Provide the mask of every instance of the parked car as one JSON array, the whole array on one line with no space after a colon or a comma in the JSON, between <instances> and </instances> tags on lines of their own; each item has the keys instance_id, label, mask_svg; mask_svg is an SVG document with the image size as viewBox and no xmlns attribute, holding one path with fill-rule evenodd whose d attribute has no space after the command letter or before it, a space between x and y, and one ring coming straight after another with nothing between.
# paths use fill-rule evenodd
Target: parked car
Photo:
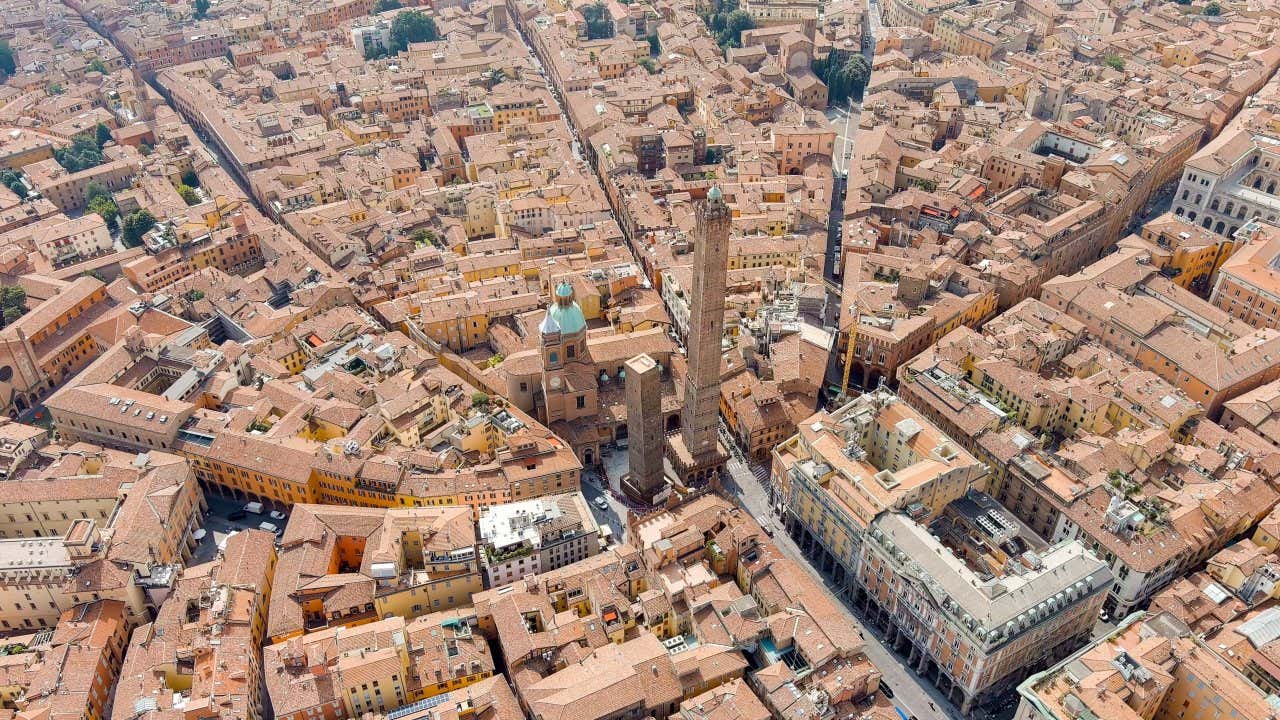
<instances>
[{"instance_id":1,"label":"parked car","mask_svg":"<svg viewBox=\"0 0 1280 720\"><path fill-rule=\"evenodd\" d=\"M249 502L244 507L245 512L259 515L263 514L264 508L263 504L260 502Z\"/></svg>"},{"instance_id":2,"label":"parked car","mask_svg":"<svg viewBox=\"0 0 1280 720\"><path fill-rule=\"evenodd\" d=\"M288 517L284 512L277 510L273 510L269 513L269 517L275 520L284 520Z\"/></svg>"},{"instance_id":3,"label":"parked car","mask_svg":"<svg viewBox=\"0 0 1280 720\"><path fill-rule=\"evenodd\" d=\"M280 532L280 528L273 523L264 521L258 525L258 529L275 534L277 534Z\"/></svg>"},{"instance_id":4,"label":"parked car","mask_svg":"<svg viewBox=\"0 0 1280 720\"><path fill-rule=\"evenodd\" d=\"M238 521L246 519L247 514L243 509L233 511L227 515L227 519L231 521Z\"/></svg>"},{"instance_id":5,"label":"parked car","mask_svg":"<svg viewBox=\"0 0 1280 720\"><path fill-rule=\"evenodd\" d=\"M608 510L608 504L603 496L598 496L592 501L599 509L604 510Z\"/></svg>"}]
</instances>

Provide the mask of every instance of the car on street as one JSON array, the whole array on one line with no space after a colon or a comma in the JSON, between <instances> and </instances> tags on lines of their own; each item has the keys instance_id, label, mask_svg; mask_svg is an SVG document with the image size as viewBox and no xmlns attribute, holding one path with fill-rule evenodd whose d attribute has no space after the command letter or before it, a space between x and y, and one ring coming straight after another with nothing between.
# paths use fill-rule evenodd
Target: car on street
<instances>
[{"instance_id":1,"label":"car on street","mask_svg":"<svg viewBox=\"0 0 1280 720\"><path fill-rule=\"evenodd\" d=\"M603 496L598 496L592 501L599 509L604 510L608 510L608 504Z\"/></svg>"},{"instance_id":2,"label":"car on street","mask_svg":"<svg viewBox=\"0 0 1280 720\"><path fill-rule=\"evenodd\" d=\"M273 510L269 513L269 517L275 520L284 520L288 517L284 512L277 510Z\"/></svg>"},{"instance_id":3,"label":"car on street","mask_svg":"<svg viewBox=\"0 0 1280 720\"><path fill-rule=\"evenodd\" d=\"M280 528L273 523L264 521L258 525L258 529L267 532L274 534L278 534L280 532Z\"/></svg>"},{"instance_id":4,"label":"car on street","mask_svg":"<svg viewBox=\"0 0 1280 720\"><path fill-rule=\"evenodd\" d=\"M894 696L894 692L890 686L882 682L881 681L880 688L881 690L886 697L892 699Z\"/></svg>"}]
</instances>

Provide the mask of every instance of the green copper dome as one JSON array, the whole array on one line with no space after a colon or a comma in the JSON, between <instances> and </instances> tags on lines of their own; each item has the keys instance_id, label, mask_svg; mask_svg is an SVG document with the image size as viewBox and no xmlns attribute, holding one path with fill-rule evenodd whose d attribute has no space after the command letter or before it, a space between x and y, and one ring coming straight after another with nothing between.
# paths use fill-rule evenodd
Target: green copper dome
<instances>
[{"instance_id":1,"label":"green copper dome","mask_svg":"<svg viewBox=\"0 0 1280 720\"><path fill-rule=\"evenodd\" d=\"M554 295L555 302L548 308L547 313L540 330L544 334L560 333L565 334L575 334L585 330L586 324L584 315L580 307L575 301L572 285L567 282L562 282L555 288Z\"/></svg>"}]
</instances>

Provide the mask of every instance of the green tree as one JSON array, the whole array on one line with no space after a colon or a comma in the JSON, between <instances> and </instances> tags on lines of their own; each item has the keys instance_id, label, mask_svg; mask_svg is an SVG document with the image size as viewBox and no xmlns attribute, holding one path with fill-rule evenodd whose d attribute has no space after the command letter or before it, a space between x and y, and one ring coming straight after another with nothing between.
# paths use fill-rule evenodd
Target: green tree
<instances>
[{"instance_id":1,"label":"green tree","mask_svg":"<svg viewBox=\"0 0 1280 720\"><path fill-rule=\"evenodd\" d=\"M1222 13L1222 6L1217 2L1211 2L1204 8L1203 14L1207 16L1220 16Z\"/></svg>"},{"instance_id":2,"label":"green tree","mask_svg":"<svg viewBox=\"0 0 1280 720\"><path fill-rule=\"evenodd\" d=\"M852 56L841 64L839 55L834 54L813 63L812 70L828 85L828 100L830 104L842 104L852 95L861 95L871 75L871 69L865 57L860 54Z\"/></svg>"},{"instance_id":3,"label":"green tree","mask_svg":"<svg viewBox=\"0 0 1280 720\"><path fill-rule=\"evenodd\" d=\"M111 130L105 123L100 122L95 125L95 138L99 151L107 143L114 140Z\"/></svg>"},{"instance_id":4,"label":"green tree","mask_svg":"<svg viewBox=\"0 0 1280 720\"><path fill-rule=\"evenodd\" d=\"M54 156L58 163L70 172L76 172L99 165L104 161L96 137L83 132L74 136L70 146L54 149Z\"/></svg>"},{"instance_id":5,"label":"green tree","mask_svg":"<svg viewBox=\"0 0 1280 720\"><path fill-rule=\"evenodd\" d=\"M193 169L188 169L182 173L180 179L181 183L193 188L202 186L198 175Z\"/></svg>"},{"instance_id":6,"label":"green tree","mask_svg":"<svg viewBox=\"0 0 1280 720\"><path fill-rule=\"evenodd\" d=\"M0 286L0 308L3 312L3 324L7 326L26 312L26 292L21 286Z\"/></svg>"},{"instance_id":7,"label":"green tree","mask_svg":"<svg viewBox=\"0 0 1280 720\"><path fill-rule=\"evenodd\" d=\"M95 58L88 64L88 69L91 71L100 73L104 75L108 73L108 69L100 58Z\"/></svg>"},{"instance_id":8,"label":"green tree","mask_svg":"<svg viewBox=\"0 0 1280 720\"><path fill-rule=\"evenodd\" d=\"M52 95L61 95L65 91L62 85L58 82L54 82L46 87L47 92Z\"/></svg>"},{"instance_id":9,"label":"green tree","mask_svg":"<svg viewBox=\"0 0 1280 720\"><path fill-rule=\"evenodd\" d=\"M0 71L10 75L14 74L16 70L16 64L13 51L8 41L0 38Z\"/></svg>"},{"instance_id":10,"label":"green tree","mask_svg":"<svg viewBox=\"0 0 1280 720\"><path fill-rule=\"evenodd\" d=\"M736 9L724 16L723 23L723 28L717 35L717 41L722 49L741 47L741 33L747 30L754 29L756 25L752 17L746 10Z\"/></svg>"},{"instance_id":11,"label":"green tree","mask_svg":"<svg viewBox=\"0 0 1280 720\"><path fill-rule=\"evenodd\" d=\"M432 231L424 227L413 232L410 237L416 246L436 245L438 241L437 235Z\"/></svg>"},{"instance_id":12,"label":"green tree","mask_svg":"<svg viewBox=\"0 0 1280 720\"><path fill-rule=\"evenodd\" d=\"M109 195L95 197L87 202L87 208L89 212L99 214L110 228L115 229L118 225L119 209L113 198Z\"/></svg>"},{"instance_id":13,"label":"green tree","mask_svg":"<svg viewBox=\"0 0 1280 720\"><path fill-rule=\"evenodd\" d=\"M376 14L401 8L401 3L397 0L377 0L373 12Z\"/></svg>"},{"instance_id":14,"label":"green tree","mask_svg":"<svg viewBox=\"0 0 1280 720\"><path fill-rule=\"evenodd\" d=\"M651 75L658 73L658 68L657 64L653 58L643 58L637 63L642 67Z\"/></svg>"},{"instance_id":15,"label":"green tree","mask_svg":"<svg viewBox=\"0 0 1280 720\"><path fill-rule=\"evenodd\" d=\"M144 142L140 142L138 149L140 153L144 156L148 156L154 152L154 147L149 144Z\"/></svg>"},{"instance_id":16,"label":"green tree","mask_svg":"<svg viewBox=\"0 0 1280 720\"><path fill-rule=\"evenodd\" d=\"M647 36L647 40L649 44L651 56L658 56L661 52L661 43L658 34L654 33Z\"/></svg>"},{"instance_id":17,"label":"green tree","mask_svg":"<svg viewBox=\"0 0 1280 720\"><path fill-rule=\"evenodd\" d=\"M20 174L10 168L6 168L0 171L0 183L5 186L21 198L26 198L28 194L27 188L23 182Z\"/></svg>"},{"instance_id":18,"label":"green tree","mask_svg":"<svg viewBox=\"0 0 1280 720\"><path fill-rule=\"evenodd\" d=\"M597 1L596 3L582 7L580 11L586 23L588 40L612 38L616 32L605 3Z\"/></svg>"},{"instance_id":19,"label":"green tree","mask_svg":"<svg viewBox=\"0 0 1280 720\"><path fill-rule=\"evenodd\" d=\"M1125 67L1125 62L1121 56L1114 54L1110 54L1105 57L1103 62L1107 66L1119 72L1123 71Z\"/></svg>"},{"instance_id":20,"label":"green tree","mask_svg":"<svg viewBox=\"0 0 1280 720\"><path fill-rule=\"evenodd\" d=\"M410 43L439 41L439 32L434 20L421 11L415 10L400 12L391 23L391 42L397 51L404 51Z\"/></svg>"},{"instance_id":21,"label":"green tree","mask_svg":"<svg viewBox=\"0 0 1280 720\"><path fill-rule=\"evenodd\" d=\"M472 394L471 398L473 407L487 406L490 401L490 397L485 393L478 391Z\"/></svg>"},{"instance_id":22,"label":"green tree","mask_svg":"<svg viewBox=\"0 0 1280 720\"><path fill-rule=\"evenodd\" d=\"M193 0L193 17L198 20L205 18L210 7L210 0Z\"/></svg>"},{"instance_id":23,"label":"green tree","mask_svg":"<svg viewBox=\"0 0 1280 720\"><path fill-rule=\"evenodd\" d=\"M156 219L148 210L142 209L136 211L125 217L122 223L122 240L127 247L136 247L141 244L143 236L156 225Z\"/></svg>"},{"instance_id":24,"label":"green tree","mask_svg":"<svg viewBox=\"0 0 1280 720\"><path fill-rule=\"evenodd\" d=\"M94 181L89 183L86 187L85 192L86 203L90 202L97 198L104 197L108 199L112 199L112 194L106 186L99 182Z\"/></svg>"},{"instance_id":25,"label":"green tree","mask_svg":"<svg viewBox=\"0 0 1280 720\"><path fill-rule=\"evenodd\" d=\"M850 94L860 95L871 77L871 69L865 56L857 53L842 66L841 71L844 80L848 85Z\"/></svg>"},{"instance_id":26,"label":"green tree","mask_svg":"<svg viewBox=\"0 0 1280 720\"><path fill-rule=\"evenodd\" d=\"M191 187L185 184L179 184L176 189L179 194L188 206L192 206L200 203L201 199L198 193Z\"/></svg>"}]
</instances>

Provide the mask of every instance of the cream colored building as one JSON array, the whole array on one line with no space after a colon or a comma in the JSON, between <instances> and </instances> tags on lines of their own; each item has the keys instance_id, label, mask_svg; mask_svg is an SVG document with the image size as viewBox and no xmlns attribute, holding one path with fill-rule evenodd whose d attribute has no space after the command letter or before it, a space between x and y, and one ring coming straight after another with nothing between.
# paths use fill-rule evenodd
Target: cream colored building
<instances>
[{"instance_id":1,"label":"cream colored building","mask_svg":"<svg viewBox=\"0 0 1280 720\"><path fill-rule=\"evenodd\" d=\"M851 587L863 534L875 518L884 512L905 511L926 523L987 476L987 468L889 390L883 389L862 396L833 411L822 411L801 423L797 434L774 448L772 479L787 505L786 526L800 539L801 546L820 553L819 563L832 569L836 583Z\"/></svg>"},{"instance_id":2,"label":"cream colored building","mask_svg":"<svg viewBox=\"0 0 1280 720\"><path fill-rule=\"evenodd\" d=\"M471 595L483 589L472 517L467 507L433 507L388 509L319 505L295 505L283 538L268 622L268 635L273 642L281 642L319 628L360 625L392 616L414 617L471 603Z\"/></svg>"},{"instance_id":3,"label":"cream colored building","mask_svg":"<svg viewBox=\"0 0 1280 720\"><path fill-rule=\"evenodd\" d=\"M78 604L103 599L122 600L130 623L142 622L195 549L191 533L197 528L205 502L190 467L184 459L161 452L140 456L79 444L73 450L49 449L44 452L57 459L34 479L0 483L0 520L10 537L0 539L0 630L44 627L54 623L61 612Z\"/></svg>"},{"instance_id":4,"label":"cream colored building","mask_svg":"<svg viewBox=\"0 0 1280 720\"><path fill-rule=\"evenodd\" d=\"M1072 720L1089 717L1111 720L1167 719L1196 720L1235 718L1242 720L1271 720L1277 712L1266 694L1172 615L1135 613L1111 632L1052 668L1030 678L1019 686L1020 703L1014 720Z\"/></svg>"},{"instance_id":5,"label":"cream colored building","mask_svg":"<svg viewBox=\"0 0 1280 720\"><path fill-rule=\"evenodd\" d=\"M1113 577L1107 566L1078 541L1070 540L1047 546L985 494L973 493L949 506L945 523L925 526L900 513L884 513L874 521L863 543L857 571L859 594L870 617L888 620L888 638L895 648L906 651L909 666L934 683L967 715L975 704L998 697L1037 668L1058 660L1088 640ZM1028 549L1017 556L1006 551L1014 546Z\"/></svg>"},{"instance_id":6,"label":"cream colored building","mask_svg":"<svg viewBox=\"0 0 1280 720\"><path fill-rule=\"evenodd\" d=\"M496 667L486 639L473 631L476 619L471 613L439 612L411 620L394 616L354 628L326 628L265 648L264 657L268 692L275 717L281 720L303 720L320 717L358 718L368 712L385 713L468 686L492 676Z\"/></svg>"},{"instance_id":7,"label":"cream colored building","mask_svg":"<svg viewBox=\"0 0 1280 720\"><path fill-rule=\"evenodd\" d=\"M73 262L85 258L89 258L108 251L113 247L111 235L102 217L94 213L89 213L73 219L57 216L58 221L43 223L32 232L31 239L37 250L55 265Z\"/></svg>"}]
</instances>

